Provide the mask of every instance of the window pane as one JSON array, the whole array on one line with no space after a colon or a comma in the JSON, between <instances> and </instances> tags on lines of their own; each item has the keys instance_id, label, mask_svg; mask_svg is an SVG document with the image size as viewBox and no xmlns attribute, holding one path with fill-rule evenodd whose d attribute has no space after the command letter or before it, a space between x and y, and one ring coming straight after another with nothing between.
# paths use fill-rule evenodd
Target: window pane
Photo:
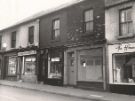
<instances>
[{"instance_id":1,"label":"window pane","mask_svg":"<svg viewBox=\"0 0 135 101\"><path fill-rule=\"evenodd\" d=\"M59 29L60 27L60 21L59 20L55 20L54 25L54 29Z\"/></svg>"},{"instance_id":2,"label":"window pane","mask_svg":"<svg viewBox=\"0 0 135 101\"><path fill-rule=\"evenodd\" d=\"M11 39L11 48L15 48L16 44L16 31L14 32L12 32Z\"/></svg>"},{"instance_id":3,"label":"window pane","mask_svg":"<svg viewBox=\"0 0 135 101\"><path fill-rule=\"evenodd\" d=\"M126 21L131 21L132 20L131 17L132 13L131 15L131 9L128 9L126 13Z\"/></svg>"},{"instance_id":4,"label":"window pane","mask_svg":"<svg viewBox=\"0 0 135 101\"><path fill-rule=\"evenodd\" d=\"M86 24L86 31L93 31L93 22L89 22L87 23Z\"/></svg>"},{"instance_id":5,"label":"window pane","mask_svg":"<svg viewBox=\"0 0 135 101\"><path fill-rule=\"evenodd\" d=\"M85 11L85 22L90 21L94 20L93 19L93 10L87 10L89 11Z\"/></svg>"},{"instance_id":6,"label":"window pane","mask_svg":"<svg viewBox=\"0 0 135 101\"><path fill-rule=\"evenodd\" d=\"M131 22L132 23L128 23L128 32L131 33L133 32L133 23Z\"/></svg>"},{"instance_id":7,"label":"window pane","mask_svg":"<svg viewBox=\"0 0 135 101\"><path fill-rule=\"evenodd\" d=\"M121 24L121 31L122 35L126 35L127 33L127 25L125 24Z\"/></svg>"},{"instance_id":8,"label":"window pane","mask_svg":"<svg viewBox=\"0 0 135 101\"><path fill-rule=\"evenodd\" d=\"M55 37L56 39L59 38L60 34L60 31L59 30L55 30Z\"/></svg>"},{"instance_id":9,"label":"window pane","mask_svg":"<svg viewBox=\"0 0 135 101\"><path fill-rule=\"evenodd\" d=\"M53 30L52 39L54 40L59 39L60 35L60 20L58 19L59 20L54 20L53 25Z\"/></svg>"},{"instance_id":10,"label":"window pane","mask_svg":"<svg viewBox=\"0 0 135 101\"><path fill-rule=\"evenodd\" d=\"M34 40L34 26L30 26L32 27L29 27L29 43L32 44L33 44Z\"/></svg>"},{"instance_id":11,"label":"window pane","mask_svg":"<svg viewBox=\"0 0 135 101\"><path fill-rule=\"evenodd\" d=\"M123 10L121 13L121 22L125 22L125 12Z\"/></svg>"},{"instance_id":12,"label":"window pane","mask_svg":"<svg viewBox=\"0 0 135 101\"><path fill-rule=\"evenodd\" d=\"M133 33L133 26L132 17L131 19L132 15L131 12L132 14L132 10L130 7L129 9L125 9L120 12L120 18L121 16L120 20L121 19L120 27L121 31L121 35L125 35Z\"/></svg>"}]
</instances>

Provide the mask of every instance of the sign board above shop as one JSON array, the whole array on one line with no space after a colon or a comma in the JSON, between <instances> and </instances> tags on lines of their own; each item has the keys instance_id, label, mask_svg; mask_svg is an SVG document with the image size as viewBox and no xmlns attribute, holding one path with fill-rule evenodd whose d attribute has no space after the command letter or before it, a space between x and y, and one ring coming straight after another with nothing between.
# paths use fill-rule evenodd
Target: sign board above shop
<instances>
[{"instance_id":1,"label":"sign board above shop","mask_svg":"<svg viewBox=\"0 0 135 101\"><path fill-rule=\"evenodd\" d=\"M108 46L109 50L113 53L120 53L131 52L135 52L135 43L122 43L120 44L110 45Z\"/></svg>"},{"instance_id":2,"label":"sign board above shop","mask_svg":"<svg viewBox=\"0 0 135 101\"><path fill-rule=\"evenodd\" d=\"M32 55L38 53L34 50L29 51L19 52L18 55L19 56Z\"/></svg>"}]
</instances>

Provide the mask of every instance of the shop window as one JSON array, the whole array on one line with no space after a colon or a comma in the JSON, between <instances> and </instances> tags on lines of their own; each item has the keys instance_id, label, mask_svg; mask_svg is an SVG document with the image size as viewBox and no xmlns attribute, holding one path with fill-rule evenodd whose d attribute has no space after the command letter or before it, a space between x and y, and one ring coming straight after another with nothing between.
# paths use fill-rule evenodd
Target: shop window
<instances>
[{"instance_id":1,"label":"shop window","mask_svg":"<svg viewBox=\"0 0 135 101\"><path fill-rule=\"evenodd\" d=\"M133 28L132 15L132 8L128 8L126 9L120 10L120 36L128 35L133 33Z\"/></svg>"},{"instance_id":2,"label":"shop window","mask_svg":"<svg viewBox=\"0 0 135 101\"><path fill-rule=\"evenodd\" d=\"M89 9L91 10L86 10L84 13L84 24L85 32L92 32L93 30L93 9Z\"/></svg>"},{"instance_id":3,"label":"shop window","mask_svg":"<svg viewBox=\"0 0 135 101\"><path fill-rule=\"evenodd\" d=\"M60 36L60 19L55 19L53 22L52 37L52 40L59 40Z\"/></svg>"},{"instance_id":4,"label":"shop window","mask_svg":"<svg viewBox=\"0 0 135 101\"><path fill-rule=\"evenodd\" d=\"M61 65L60 60L57 56L57 58L51 58L51 60L49 62L49 66L48 70L49 68L48 73L48 78L54 78L61 79L62 75L62 63Z\"/></svg>"},{"instance_id":5,"label":"shop window","mask_svg":"<svg viewBox=\"0 0 135 101\"><path fill-rule=\"evenodd\" d=\"M17 62L17 58L15 57L9 57L8 60L8 75L12 75L10 76L15 75L16 75Z\"/></svg>"},{"instance_id":6,"label":"shop window","mask_svg":"<svg viewBox=\"0 0 135 101\"><path fill-rule=\"evenodd\" d=\"M34 75L36 70L35 71L36 67L36 58L31 56L32 57L26 57L25 60L25 72L26 76L27 74L31 74Z\"/></svg>"},{"instance_id":7,"label":"shop window","mask_svg":"<svg viewBox=\"0 0 135 101\"><path fill-rule=\"evenodd\" d=\"M117 56L114 55L114 66L113 67L114 81L116 83L135 83L135 67L134 60L135 62L135 57L132 57L128 58L128 56L124 55L123 56L119 55L115 55Z\"/></svg>"},{"instance_id":8,"label":"shop window","mask_svg":"<svg viewBox=\"0 0 135 101\"><path fill-rule=\"evenodd\" d=\"M79 77L77 78L81 81L93 81L102 82L102 61L100 60L102 60L101 56L94 56L88 55L90 52L89 53L85 53L86 55L80 55L80 64L78 70L79 74L78 75Z\"/></svg>"},{"instance_id":9,"label":"shop window","mask_svg":"<svg viewBox=\"0 0 135 101\"><path fill-rule=\"evenodd\" d=\"M48 62L48 78L51 79L61 79L62 78L63 64L63 53L59 50L54 50L56 51L52 50L48 52L51 52L49 53Z\"/></svg>"},{"instance_id":10,"label":"shop window","mask_svg":"<svg viewBox=\"0 0 135 101\"><path fill-rule=\"evenodd\" d=\"M34 42L34 26L30 26L32 27L29 27L29 41L28 39L29 43L29 44L33 44Z\"/></svg>"}]
</instances>

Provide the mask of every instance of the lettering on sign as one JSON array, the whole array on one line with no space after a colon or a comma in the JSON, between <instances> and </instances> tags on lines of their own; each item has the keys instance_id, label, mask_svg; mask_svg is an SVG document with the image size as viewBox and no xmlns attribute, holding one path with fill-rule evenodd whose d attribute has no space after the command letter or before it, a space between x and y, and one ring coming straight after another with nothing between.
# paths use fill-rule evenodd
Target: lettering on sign
<instances>
[{"instance_id":1,"label":"lettering on sign","mask_svg":"<svg viewBox=\"0 0 135 101\"><path fill-rule=\"evenodd\" d=\"M133 44L130 43L126 43L128 44L119 44L116 48L118 52L122 51L127 52L133 50L135 50L135 44L131 43Z\"/></svg>"},{"instance_id":2,"label":"lettering on sign","mask_svg":"<svg viewBox=\"0 0 135 101\"><path fill-rule=\"evenodd\" d=\"M34 51L31 51L19 52L18 55L19 56L31 55L36 54L36 51L32 50Z\"/></svg>"}]
</instances>

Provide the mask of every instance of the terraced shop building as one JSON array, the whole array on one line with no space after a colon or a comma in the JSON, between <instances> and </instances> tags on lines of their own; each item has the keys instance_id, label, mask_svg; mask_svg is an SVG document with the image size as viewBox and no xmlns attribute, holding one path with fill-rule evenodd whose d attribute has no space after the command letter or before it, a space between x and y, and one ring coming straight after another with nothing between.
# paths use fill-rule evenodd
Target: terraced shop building
<instances>
[{"instance_id":1,"label":"terraced shop building","mask_svg":"<svg viewBox=\"0 0 135 101\"><path fill-rule=\"evenodd\" d=\"M104 0L80 0L56 9L49 12L40 17L40 21L39 26L40 26L39 30L40 56L41 56L40 60L40 81L42 81L47 84L56 85L64 85L75 86L85 88L105 90L107 88L106 83L106 76L105 55L106 57L105 50L105 39L104 22L105 18L104 17L105 13L104 8Z\"/></svg>"},{"instance_id":2,"label":"terraced shop building","mask_svg":"<svg viewBox=\"0 0 135 101\"><path fill-rule=\"evenodd\" d=\"M106 21L105 19L106 25L106 36L108 47L107 51L108 55L108 66L109 72L108 70L109 76L109 81L110 91L115 92L122 93L135 94L135 52L135 12L135 1L133 0L106 0L106 8L105 15Z\"/></svg>"},{"instance_id":3,"label":"terraced shop building","mask_svg":"<svg viewBox=\"0 0 135 101\"><path fill-rule=\"evenodd\" d=\"M37 81L37 72L38 68L37 64L37 51L39 43L39 21L38 19L28 18L16 24L4 29L0 31L0 48L1 46L0 55L1 79L8 80L30 82L36 83Z\"/></svg>"}]
</instances>

